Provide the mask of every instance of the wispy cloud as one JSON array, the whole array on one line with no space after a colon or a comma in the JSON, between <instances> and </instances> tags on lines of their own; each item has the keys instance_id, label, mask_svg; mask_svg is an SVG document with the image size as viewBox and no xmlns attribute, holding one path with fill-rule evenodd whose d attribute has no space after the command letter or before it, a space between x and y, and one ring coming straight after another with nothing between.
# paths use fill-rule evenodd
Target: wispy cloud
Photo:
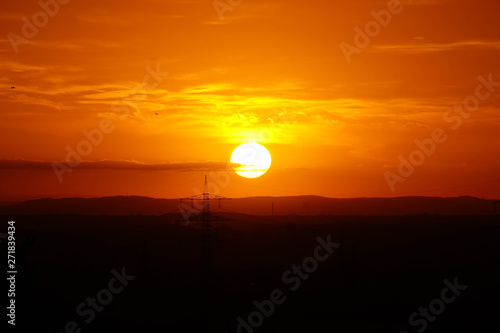
<instances>
[{"instance_id":1,"label":"wispy cloud","mask_svg":"<svg viewBox=\"0 0 500 333\"><path fill-rule=\"evenodd\" d=\"M446 51L451 51L471 49L500 49L500 41L491 41L472 40L466 41L440 43L428 43L424 42L418 43L398 44L378 45L373 45L373 50L381 52L392 52L415 53L441 52ZM420 37L419 39L424 40Z\"/></svg>"}]
</instances>

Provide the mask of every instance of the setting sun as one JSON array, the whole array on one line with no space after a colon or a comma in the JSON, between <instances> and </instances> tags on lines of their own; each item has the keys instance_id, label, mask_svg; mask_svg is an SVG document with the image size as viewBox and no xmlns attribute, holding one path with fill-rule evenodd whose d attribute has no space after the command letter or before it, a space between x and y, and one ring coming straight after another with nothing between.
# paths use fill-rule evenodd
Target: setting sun
<instances>
[{"instance_id":1,"label":"setting sun","mask_svg":"<svg viewBox=\"0 0 500 333\"><path fill-rule=\"evenodd\" d=\"M256 178L261 176L267 172L271 164L271 155L265 147L257 143L252 142L250 143L246 143L239 146L233 151L231 158L231 163L238 163L241 165L233 169L240 176L248 178Z\"/></svg>"}]
</instances>

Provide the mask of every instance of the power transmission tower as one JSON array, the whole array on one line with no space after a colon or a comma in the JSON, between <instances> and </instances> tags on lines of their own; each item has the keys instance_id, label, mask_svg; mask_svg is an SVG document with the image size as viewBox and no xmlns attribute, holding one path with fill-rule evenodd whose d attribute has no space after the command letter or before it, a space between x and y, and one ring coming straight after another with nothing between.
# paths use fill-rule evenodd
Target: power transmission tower
<instances>
[{"instance_id":1,"label":"power transmission tower","mask_svg":"<svg viewBox=\"0 0 500 333\"><path fill-rule=\"evenodd\" d=\"M215 218L211 216L210 207L210 200L219 200L219 209L221 206L221 200L226 199L231 199L225 197L209 193L208 190L207 176L205 174L204 193L180 199L180 205L181 209L183 200L191 200L191 208L194 208L192 203L202 201L201 211L194 215L188 220L184 219L186 223L192 223L195 225L201 225L201 240L202 244L201 251L201 278L204 283L209 283L212 273L212 243L213 239L211 222L214 220L226 220L219 218ZM199 221L201 218L201 224Z\"/></svg>"}]
</instances>

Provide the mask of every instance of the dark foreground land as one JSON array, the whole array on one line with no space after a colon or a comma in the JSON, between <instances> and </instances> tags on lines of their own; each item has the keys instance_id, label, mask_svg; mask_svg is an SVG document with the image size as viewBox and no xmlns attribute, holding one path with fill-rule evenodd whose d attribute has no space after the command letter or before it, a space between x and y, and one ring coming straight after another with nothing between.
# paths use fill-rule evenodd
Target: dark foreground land
<instances>
[{"instance_id":1,"label":"dark foreground land","mask_svg":"<svg viewBox=\"0 0 500 333\"><path fill-rule=\"evenodd\" d=\"M96 332L382 332L497 332L499 327L500 293L500 219L496 216L457 216L421 215L384 217L340 216L289 216L259 217L231 214L218 215L235 221L215 222L212 279L200 274L200 228L176 225L179 215L157 216L75 216L68 215L3 216L3 221L15 220L17 231L16 332ZM314 266L313 260L320 236L326 242L329 235L332 241L343 244L330 255L323 248L315 254L328 258ZM283 276L293 266L305 262L309 274L302 269L302 278L293 273ZM268 316L258 314L254 300L259 302ZM238 316L258 327L240 326ZM96 296L103 304L90 305ZM2 253L6 253L5 240L1 239ZM443 280L459 286L452 290ZM276 304L269 306L272 290ZM120 282L115 275L129 275ZM418 312L430 307L427 315ZM408 319L414 312L412 327Z\"/></svg>"}]
</instances>

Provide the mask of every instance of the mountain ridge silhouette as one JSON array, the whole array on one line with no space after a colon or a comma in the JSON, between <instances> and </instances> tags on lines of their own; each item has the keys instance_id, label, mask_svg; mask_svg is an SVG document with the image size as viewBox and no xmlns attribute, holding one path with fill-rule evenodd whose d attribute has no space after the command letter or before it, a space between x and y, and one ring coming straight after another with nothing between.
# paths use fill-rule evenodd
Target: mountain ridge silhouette
<instances>
[{"instance_id":1,"label":"mountain ridge silhouette","mask_svg":"<svg viewBox=\"0 0 500 333\"><path fill-rule=\"evenodd\" d=\"M220 210L218 201L211 201L211 207L213 211L218 210L253 215L272 215L274 205L274 215L371 215L375 216L394 215L427 214L458 215L493 215L493 203L498 200L483 199L469 196L445 197L409 196L405 197L383 198L362 197L358 198L333 198L310 195L302 196L282 196L278 197L264 196L237 198L222 201ZM0 205L0 214L32 215L47 214L104 215L162 215L170 213L179 213L180 199L164 199L139 196L110 196L95 198L44 198ZM189 210L190 202L184 201L183 206L185 211ZM193 210L198 211L201 206L194 204Z\"/></svg>"}]
</instances>

